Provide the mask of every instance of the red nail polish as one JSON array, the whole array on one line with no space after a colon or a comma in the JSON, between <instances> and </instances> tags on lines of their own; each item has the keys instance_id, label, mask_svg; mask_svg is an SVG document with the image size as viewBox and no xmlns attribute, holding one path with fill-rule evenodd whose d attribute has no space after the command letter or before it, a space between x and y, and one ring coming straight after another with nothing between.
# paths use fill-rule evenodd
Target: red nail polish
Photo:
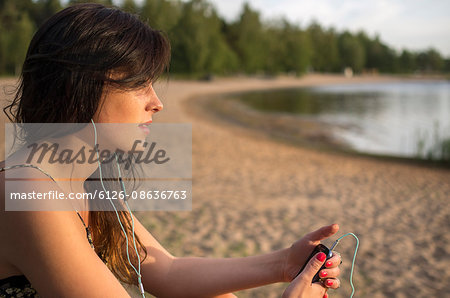
<instances>
[{"instance_id":1,"label":"red nail polish","mask_svg":"<svg viewBox=\"0 0 450 298\"><path fill-rule=\"evenodd\" d=\"M326 285L329 287L333 286L333 281L329 279L326 281Z\"/></svg>"},{"instance_id":2,"label":"red nail polish","mask_svg":"<svg viewBox=\"0 0 450 298\"><path fill-rule=\"evenodd\" d=\"M326 292L323 297L324 298L328 298L328 296Z\"/></svg>"},{"instance_id":3,"label":"red nail polish","mask_svg":"<svg viewBox=\"0 0 450 298\"><path fill-rule=\"evenodd\" d=\"M317 259L321 262L323 262L326 258L326 257L325 253L322 252L317 255Z\"/></svg>"},{"instance_id":4,"label":"red nail polish","mask_svg":"<svg viewBox=\"0 0 450 298\"><path fill-rule=\"evenodd\" d=\"M320 277L326 277L327 276L327 272L323 271L320 272Z\"/></svg>"},{"instance_id":5,"label":"red nail polish","mask_svg":"<svg viewBox=\"0 0 450 298\"><path fill-rule=\"evenodd\" d=\"M326 263L326 267L331 267L332 266L332 262L331 261L327 261Z\"/></svg>"}]
</instances>

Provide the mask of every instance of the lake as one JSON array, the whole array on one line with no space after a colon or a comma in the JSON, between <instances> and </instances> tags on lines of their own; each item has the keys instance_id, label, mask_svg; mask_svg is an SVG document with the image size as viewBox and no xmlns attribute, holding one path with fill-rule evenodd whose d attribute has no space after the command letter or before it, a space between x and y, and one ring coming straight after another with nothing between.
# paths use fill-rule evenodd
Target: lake
<instances>
[{"instance_id":1,"label":"lake","mask_svg":"<svg viewBox=\"0 0 450 298\"><path fill-rule=\"evenodd\" d=\"M333 126L333 135L344 141L357 151L375 154L420 158L439 159L450 159L450 81L437 81L408 81L383 83L332 85L315 87L251 92L238 95L239 101L256 110L267 112L275 115L280 114L286 114L295 115L302 118L316 119Z\"/></svg>"}]
</instances>

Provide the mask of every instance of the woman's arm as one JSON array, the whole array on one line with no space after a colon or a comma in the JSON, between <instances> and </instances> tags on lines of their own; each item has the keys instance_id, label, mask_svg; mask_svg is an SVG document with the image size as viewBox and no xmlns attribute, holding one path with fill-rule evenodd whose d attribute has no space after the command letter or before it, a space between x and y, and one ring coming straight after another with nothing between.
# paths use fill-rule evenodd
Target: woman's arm
<instances>
[{"instance_id":1,"label":"woman's arm","mask_svg":"<svg viewBox=\"0 0 450 298\"><path fill-rule=\"evenodd\" d=\"M236 258L209 258L187 257L175 259L167 277L172 282L171 292L166 297L172 296L195 297L211 297L220 294L251 288L282 281L282 272L280 264L283 264L285 255L285 249L270 253L256 256Z\"/></svg>"},{"instance_id":2,"label":"woman's arm","mask_svg":"<svg viewBox=\"0 0 450 298\"><path fill-rule=\"evenodd\" d=\"M135 217L136 232L148 250L148 257L141 268L144 286L147 291L159 297L209 297L239 290L256 287L272 283L291 281L314 248L323 237L330 236L336 232L338 228L330 226L325 229L323 228L307 235L290 247L266 254L240 258L209 258L187 257L177 258L168 253ZM339 271L330 271L329 278L337 277ZM334 268L340 263L334 260ZM313 240L314 236L319 240ZM291 269L295 268L297 272Z\"/></svg>"}]
</instances>

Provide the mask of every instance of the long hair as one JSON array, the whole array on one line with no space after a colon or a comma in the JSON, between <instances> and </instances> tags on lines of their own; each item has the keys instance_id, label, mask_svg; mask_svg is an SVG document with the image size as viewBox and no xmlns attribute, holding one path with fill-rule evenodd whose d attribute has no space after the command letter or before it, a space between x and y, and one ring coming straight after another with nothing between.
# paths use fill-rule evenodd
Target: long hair
<instances>
[{"instance_id":1,"label":"long hair","mask_svg":"<svg viewBox=\"0 0 450 298\"><path fill-rule=\"evenodd\" d=\"M134 15L98 4L77 4L62 10L51 17L41 26L32 39L25 58L16 94L11 103L4 108L4 112L13 123L89 123L99 107L105 84L112 84L124 90L132 90L141 88L158 79L168 68L170 57L170 43L162 32L151 28ZM120 281L131 284L136 284L136 273L130 269L125 252L126 248L125 238L119 225L115 212L90 211L89 215L92 231L93 240L96 252L106 263ZM129 239L132 239L130 215L122 210L119 214ZM142 262L148 254L144 245L137 239ZM36 136L37 131L25 131L25 139L47 137L44 135ZM137 265L137 256L130 254L133 263ZM121 73L119 78L111 73Z\"/></svg>"}]
</instances>

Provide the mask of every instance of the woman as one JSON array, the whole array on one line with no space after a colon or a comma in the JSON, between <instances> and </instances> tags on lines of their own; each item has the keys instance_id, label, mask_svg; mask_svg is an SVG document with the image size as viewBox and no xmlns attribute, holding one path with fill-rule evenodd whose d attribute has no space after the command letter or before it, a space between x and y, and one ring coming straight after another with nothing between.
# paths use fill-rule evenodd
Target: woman
<instances>
[{"instance_id":1,"label":"woman","mask_svg":"<svg viewBox=\"0 0 450 298\"><path fill-rule=\"evenodd\" d=\"M0 237L2 241L0 248L0 295L27 295L79 297L128 297L122 284L138 285L139 280L147 292L160 297L191 297L234 296L230 292L277 282L292 282L284 294L285 297L323 297L327 288L339 288L339 255L326 261L326 268L320 271L323 282L311 284L312 277L325 262L324 253L313 257L301 274L295 277L317 244L337 232L338 225L326 226L303 237L288 248L262 255L242 258L214 259L171 256L135 217L126 212L75 211L7 212L3 209L0 215ZM28 50L17 95L11 105L6 110L13 123L150 123L154 114L162 110L163 106L152 85L169 64L170 47L168 41L161 33L150 28L133 15L97 4L79 4L67 8L54 15L35 34ZM26 162L26 155L19 152L8 161L7 167L2 163L1 184L4 188L5 170L14 178L27 177L31 183L16 184L0 191L3 202L11 192L42 192L57 191L62 193L90 191L85 182L100 169L97 164L86 165L43 162L37 166ZM56 136L38 129L25 131L25 139L44 139ZM87 125L75 133L90 131L86 137L76 137L77 142L93 143L92 127ZM135 236L139 255L125 252L133 246L125 241ZM66 177L68 172L83 178L71 181L57 177ZM140 272L133 270L140 265Z\"/></svg>"}]
</instances>

